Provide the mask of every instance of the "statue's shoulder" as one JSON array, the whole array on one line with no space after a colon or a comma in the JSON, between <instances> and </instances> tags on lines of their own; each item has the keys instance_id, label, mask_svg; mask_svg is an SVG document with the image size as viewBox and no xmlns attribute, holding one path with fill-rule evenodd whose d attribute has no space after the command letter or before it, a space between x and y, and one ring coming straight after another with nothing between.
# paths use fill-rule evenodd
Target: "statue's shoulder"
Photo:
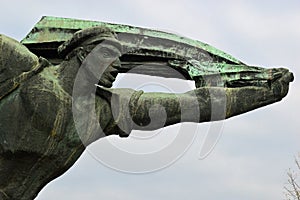
<instances>
[{"instance_id":1,"label":"statue's shoulder","mask_svg":"<svg viewBox=\"0 0 300 200\"><path fill-rule=\"evenodd\" d=\"M39 58L34 54L25 46L16 40L7 36L0 34L0 99L1 99L12 91L20 85L20 83L24 81L30 77L34 74L39 72L45 65L48 65L47 61L41 58Z\"/></svg>"}]
</instances>

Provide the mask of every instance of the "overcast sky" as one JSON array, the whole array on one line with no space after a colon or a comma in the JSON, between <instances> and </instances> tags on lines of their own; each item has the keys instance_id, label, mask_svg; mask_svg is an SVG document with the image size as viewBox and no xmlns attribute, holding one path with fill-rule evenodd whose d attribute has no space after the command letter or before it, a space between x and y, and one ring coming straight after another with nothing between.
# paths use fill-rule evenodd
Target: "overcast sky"
<instances>
[{"instance_id":1,"label":"overcast sky","mask_svg":"<svg viewBox=\"0 0 300 200\"><path fill-rule=\"evenodd\" d=\"M36 199L41 200L64 199L64 200L99 199L146 200L151 199L164 200L168 199L177 200L187 199L194 200L204 199L209 200L249 200L284 199L283 188L287 181L286 171L294 165L293 160L300 150L299 118L300 86L297 76L300 72L300 1L296 0L281 1L277 0L227 1L207 1L197 0L191 1L167 0L137 1L124 0L94 1L90 0L78 1L17 1L13 0L7 1L1 0L0 33L5 34L19 40L23 39L39 19L45 15L85 19L108 22L128 24L167 31L202 41L210 44L249 64L267 67L274 67L285 66L294 72L295 80L292 84L288 96L280 102L225 121L219 141L211 153L204 159L199 159L200 150L207 131L216 125L208 123L197 126L189 125L191 131L198 127L196 136L186 152L177 161L165 168L151 173L134 174L121 172L110 168L102 164L93 153L100 149L104 155L110 155L109 149L105 149L105 140L97 142L87 151L82 156L68 172L50 183L42 190ZM145 153L141 147L145 144L138 138L134 138L119 140L113 137L112 142L120 147ZM149 133L161 139L163 147L168 140L174 141L180 126L162 129L164 131ZM136 159L130 166L142 166L143 159ZM150 142L145 145L148 151L157 146ZM166 160L162 155L160 162ZM161 135L170 135L165 138Z\"/></svg>"}]
</instances>

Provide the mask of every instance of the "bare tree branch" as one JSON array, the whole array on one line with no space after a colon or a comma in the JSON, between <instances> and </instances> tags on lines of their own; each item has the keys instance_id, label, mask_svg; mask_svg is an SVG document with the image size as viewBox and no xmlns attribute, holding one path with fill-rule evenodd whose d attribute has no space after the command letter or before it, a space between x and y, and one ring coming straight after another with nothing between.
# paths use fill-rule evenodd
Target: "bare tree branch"
<instances>
[{"instance_id":1,"label":"bare tree branch","mask_svg":"<svg viewBox=\"0 0 300 200\"><path fill-rule=\"evenodd\" d=\"M299 158L300 160L300 155L299 153L298 158L295 158L295 163L297 168L297 172L293 171L294 170L289 169L287 173L288 179L288 186L285 186L284 188L285 192L285 196L286 200L300 200L300 184L297 179L297 175L299 175L300 173L300 165Z\"/></svg>"}]
</instances>

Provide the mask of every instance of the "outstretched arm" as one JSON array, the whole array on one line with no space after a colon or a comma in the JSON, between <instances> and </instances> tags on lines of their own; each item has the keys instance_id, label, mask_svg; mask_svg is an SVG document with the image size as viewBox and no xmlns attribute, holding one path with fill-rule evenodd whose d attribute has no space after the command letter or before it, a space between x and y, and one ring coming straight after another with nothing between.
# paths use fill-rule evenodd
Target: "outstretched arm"
<instances>
[{"instance_id":1,"label":"outstretched arm","mask_svg":"<svg viewBox=\"0 0 300 200\"><path fill-rule=\"evenodd\" d=\"M132 130L155 130L170 125L183 122L194 122L198 123L203 122L221 120L232 117L281 100L288 93L289 82L293 81L293 75L288 70L282 69L282 76L273 82L267 87L248 86L236 88L208 87L199 88L182 94L162 93L144 93L140 91L136 91L131 89L109 89L99 88L96 93L108 101L111 107L113 115L113 119L110 124L106 127L106 134L118 134L122 136L128 136Z\"/></svg>"}]
</instances>

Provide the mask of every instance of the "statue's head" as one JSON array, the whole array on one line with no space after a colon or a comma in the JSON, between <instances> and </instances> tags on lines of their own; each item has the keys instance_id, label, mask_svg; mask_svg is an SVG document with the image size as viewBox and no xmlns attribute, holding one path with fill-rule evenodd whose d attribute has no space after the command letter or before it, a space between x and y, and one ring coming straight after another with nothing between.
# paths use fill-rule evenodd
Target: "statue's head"
<instances>
[{"instance_id":1,"label":"statue's head","mask_svg":"<svg viewBox=\"0 0 300 200\"><path fill-rule=\"evenodd\" d=\"M58 47L58 53L60 57L68 59L70 57L71 57L79 51L85 51L86 53L90 53L93 49L96 46L101 43L104 45L108 46L109 49L118 53L122 53L122 46L118 40L117 39L117 35L110 29L106 27L102 26L97 26L78 31L74 34L72 38L68 40Z\"/></svg>"},{"instance_id":2,"label":"statue's head","mask_svg":"<svg viewBox=\"0 0 300 200\"><path fill-rule=\"evenodd\" d=\"M106 27L102 26L98 26L81 30L74 33L73 37L58 47L58 54L66 60L76 57L82 63L87 56L95 49L97 50L96 58L94 54L94 58L98 59L98 62L102 63L102 68L105 70L102 74L102 78L100 79L98 84L108 87L112 87L112 83L116 77L118 72L116 68L120 67L120 62L119 58L122 53L122 44L118 41L117 36L112 30ZM89 71L97 71L97 66L89 66Z\"/></svg>"}]
</instances>

